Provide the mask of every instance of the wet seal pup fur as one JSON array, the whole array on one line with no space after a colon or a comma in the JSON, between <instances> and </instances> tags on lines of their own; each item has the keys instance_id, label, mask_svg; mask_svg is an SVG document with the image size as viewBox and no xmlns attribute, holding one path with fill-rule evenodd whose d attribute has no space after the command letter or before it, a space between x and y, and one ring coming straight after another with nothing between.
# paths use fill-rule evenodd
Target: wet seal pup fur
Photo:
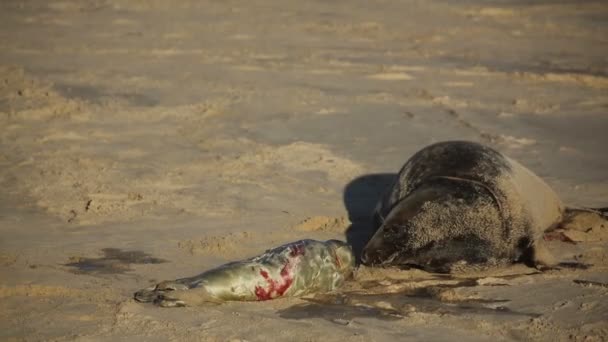
<instances>
[{"instance_id":1,"label":"wet seal pup fur","mask_svg":"<svg viewBox=\"0 0 608 342\"><path fill-rule=\"evenodd\" d=\"M567 221L571 222L580 212L603 220L607 214L606 209L566 208L557 195L544 181L519 163L488 147L477 143L462 141L447 141L428 146L412 156L401 169L394 184L378 203L374 214L375 232L363 250L361 260L365 265L380 266L411 266L437 272L451 272L463 267L474 265L496 265L514 262L522 262L539 267L556 265L554 259L544 246L544 233Z\"/></svg>"},{"instance_id":2,"label":"wet seal pup fur","mask_svg":"<svg viewBox=\"0 0 608 342\"><path fill-rule=\"evenodd\" d=\"M208 303L220 303L226 301L263 301L288 296L293 297L335 291L354 272L355 259L350 246L344 242L337 240L329 240L324 242L313 240L300 240L267 251L259 256L226 264L193 277L162 282L151 288L140 290L134 294L134 299L140 302L152 302L163 307L193 306Z\"/></svg>"}]
</instances>

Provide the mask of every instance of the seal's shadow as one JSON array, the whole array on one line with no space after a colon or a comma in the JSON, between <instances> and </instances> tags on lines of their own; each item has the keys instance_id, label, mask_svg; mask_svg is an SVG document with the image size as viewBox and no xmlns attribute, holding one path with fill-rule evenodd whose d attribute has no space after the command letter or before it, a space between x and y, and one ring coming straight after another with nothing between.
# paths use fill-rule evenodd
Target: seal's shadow
<instances>
[{"instance_id":1,"label":"seal's shadow","mask_svg":"<svg viewBox=\"0 0 608 342\"><path fill-rule=\"evenodd\" d=\"M413 313L422 313L443 316L447 315L452 316L491 315L495 317L499 315L506 317L528 317L533 318L540 317L542 314L531 312L522 312L509 309L506 305L511 301L507 299L469 299L450 301L439 299L427 293L428 288L420 288L413 292L408 290L393 293L375 294L367 294L359 292L347 293L339 295L319 295L314 298L304 298L305 302L279 311L280 317L288 319L300 319L321 318L339 324L347 324L351 321L358 318L375 318L385 320L396 320L407 317ZM455 289L461 285L455 285Z\"/></svg>"},{"instance_id":2,"label":"seal's shadow","mask_svg":"<svg viewBox=\"0 0 608 342\"><path fill-rule=\"evenodd\" d=\"M382 195L386 192L395 180L397 175L393 173L381 173L377 174L370 174L358 177L347 184L344 189L343 198L344 202L351 224L345 232L347 242L352 246L358 264L359 263L362 249L372 236L374 227L372 217L374 209Z\"/></svg>"}]
</instances>

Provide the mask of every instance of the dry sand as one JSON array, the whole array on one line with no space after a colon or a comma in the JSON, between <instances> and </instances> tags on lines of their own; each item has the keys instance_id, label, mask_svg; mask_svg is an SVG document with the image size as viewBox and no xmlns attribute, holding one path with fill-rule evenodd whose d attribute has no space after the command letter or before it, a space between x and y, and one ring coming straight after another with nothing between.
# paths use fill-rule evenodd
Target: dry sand
<instances>
[{"instance_id":1,"label":"dry sand","mask_svg":"<svg viewBox=\"0 0 608 342\"><path fill-rule=\"evenodd\" d=\"M161 280L193 275L219 264L253 255L281 243L306 238L364 238L372 206L405 160L420 147L442 140L465 139L486 143L520 161L550 183L566 203L587 206L608 205L608 5L601 1L314 1L166 1L94 0L86 1L4 1L0 2L0 225L0 340L112 340L308 341L479 340L599 341L608 339L608 258L605 226L569 234L578 244L550 242L562 262L577 261L592 265L587 269L565 269L541 273L521 265L488 273L444 277L419 271L361 269L342 295L252 303L236 303L200 308L164 309L133 302L132 292Z\"/></svg>"}]
</instances>

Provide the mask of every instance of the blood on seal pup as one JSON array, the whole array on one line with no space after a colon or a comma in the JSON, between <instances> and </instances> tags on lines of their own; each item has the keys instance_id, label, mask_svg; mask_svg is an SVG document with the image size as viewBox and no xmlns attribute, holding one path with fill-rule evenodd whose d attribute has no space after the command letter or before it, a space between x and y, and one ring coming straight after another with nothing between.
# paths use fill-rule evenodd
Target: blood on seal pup
<instances>
[{"instance_id":1,"label":"blood on seal pup","mask_svg":"<svg viewBox=\"0 0 608 342\"><path fill-rule=\"evenodd\" d=\"M355 262L351 247L342 241L330 240L324 242L312 240L300 240L267 251L262 255L241 261L233 262L205 272L197 276L162 282L151 288L140 290L133 295L138 302L152 302L163 307L190 306L227 301L263 301L288 296L294 297L308 294L330 292L340 287L353 273Z\"/></svg>"}]
</instances>

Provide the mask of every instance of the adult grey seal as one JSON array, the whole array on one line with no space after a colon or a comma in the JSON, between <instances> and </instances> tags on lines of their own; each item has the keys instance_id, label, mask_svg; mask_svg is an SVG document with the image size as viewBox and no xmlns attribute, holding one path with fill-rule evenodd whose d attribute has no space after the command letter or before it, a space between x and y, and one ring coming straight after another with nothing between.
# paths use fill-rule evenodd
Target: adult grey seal
<instances>
[{"instance_id":1,"label":"adult grey seal","mask_svg":"<svg viewBox=\"0 0 608 342\"><path fill-rule=\"evenodd\" d=\"M374 213L375 232L363 250L360 261L368 265L389 265L412 266L438 272L449 272L466 265L487 265L521 261L536 265L554 266L554 260L543 245L544 232L558 226L567 216L571 217L577 210L567 211L556 193L541 179L519 163L488 147L477 143L462 141L447 141L428 146L412 156L401 169L394 184L379 202Z\"/></svg>"},{"instance_id":2,"label":"adult grey seal","mask_svg":"<svg viewBox=\"0 0 608 342\"><path fill-rule=\"evenodd\" d=\"M338 288L353 273L355 260L351 247L342 241L330 240L324 242L312 240L300 240L267 251L262 255L245 260L230 263L208 271L193 277L162 282L154 287L137 291L134 296L138 302L151 302L164 307L189 306L227 301L262 301L287 296L299 296L316 293L330 292Z\"/></svg>"}]
</instances>

